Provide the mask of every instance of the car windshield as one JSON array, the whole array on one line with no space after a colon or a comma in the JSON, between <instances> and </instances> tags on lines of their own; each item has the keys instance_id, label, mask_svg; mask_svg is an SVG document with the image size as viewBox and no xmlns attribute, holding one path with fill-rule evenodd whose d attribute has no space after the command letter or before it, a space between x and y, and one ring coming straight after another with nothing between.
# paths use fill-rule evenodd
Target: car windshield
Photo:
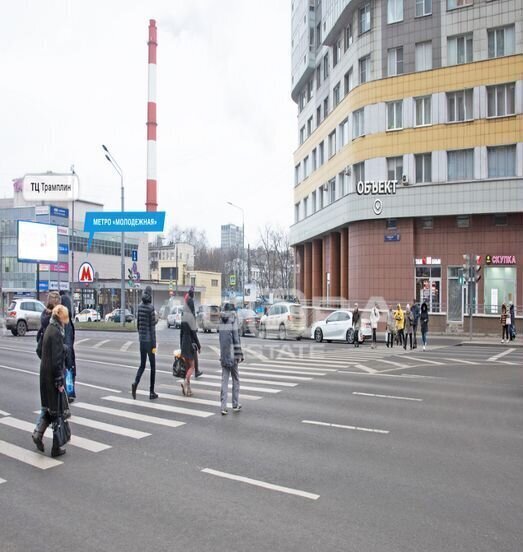
<instances>
[{"instance_id":1,"label":"car windshield","mask_svg":"<svg viewBox=\"0 0 523 552\"><path fill-rule=\"evenodd\" d=\"M8 308L10 310L14 310L16 306L16 303L15 302L11 302Z\"/></svg>"}]
</instances>

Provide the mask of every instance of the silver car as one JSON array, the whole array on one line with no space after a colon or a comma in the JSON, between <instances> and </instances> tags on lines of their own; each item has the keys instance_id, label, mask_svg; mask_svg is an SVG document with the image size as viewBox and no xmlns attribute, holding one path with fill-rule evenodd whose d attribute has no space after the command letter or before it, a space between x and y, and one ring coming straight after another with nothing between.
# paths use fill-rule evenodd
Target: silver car
<instances>
[{"instance_id":1,"label":"silver car","mask_svg":"<svg viewBox=\"0 0 523 552\"><path fill-rule=\"evenodd\" d=\"M7 312L6 321L6 328L9 329L14 336L24 336L29 331L37 331L40 327L40 321L41 315L45 308L44 303L32 298L16 298L10 304Z\"/></svg>"}]
</instances>

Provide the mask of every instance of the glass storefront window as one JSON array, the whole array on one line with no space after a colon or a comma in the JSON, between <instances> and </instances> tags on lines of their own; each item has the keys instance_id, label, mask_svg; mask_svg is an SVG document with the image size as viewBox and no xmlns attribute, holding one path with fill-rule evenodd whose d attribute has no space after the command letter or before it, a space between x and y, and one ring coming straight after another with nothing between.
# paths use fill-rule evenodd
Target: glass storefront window
<instances>
[{"instance_id":1,"label":"glass storefront window","mask_svg":"<svg viewBox=\"0 0 523 552\"><path fill-rule=\"evenodd\" d=\"M485 267L485 275L484 296L485 314L497 314L501 313L501 305L505 304L508 306L510 302L516 305L516 267L511 267L492 266L490 267Z\"/></svg>"},{"instance_id":2,"label":"glass storefront window","mask_svg":"<svg viewBox=\"0 0 523 552\"><path fill-rule=\"evenodd\" d=\"M430 267L424 266L416 268L416 300L421 304L426 301L430 313L439 313L441 310L441 267Z\"/></svg>"}]
</instances>

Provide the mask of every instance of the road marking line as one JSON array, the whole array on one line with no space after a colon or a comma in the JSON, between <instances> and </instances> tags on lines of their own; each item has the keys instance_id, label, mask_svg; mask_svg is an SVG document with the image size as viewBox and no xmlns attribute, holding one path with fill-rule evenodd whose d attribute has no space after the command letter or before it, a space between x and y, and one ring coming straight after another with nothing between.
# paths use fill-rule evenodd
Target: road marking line
<instances>
[{"instance_id":1,"label":"road marking line","mask_svg":"<svg viewBox=\"0 0 523 552\"><path fill-rule=\"evenodd\" d=\"M5 483L6 483L6 480L5 480L1 478L0 479L0 484Z\"/></svg>"},{"instance_id":2,"label":"road marking line","mask_svg":"<svg viewBox=\"0 0 523 552\"><path fill-rule=\"evenodd\" d=\"M77 346L81 344L82 343L89 341L92 338L85 338L75 341L75 346Z\"/></svg>"},{"instance_id":3,"label":"road marking line","mask_svg":"<svg viewBox=\"0 0 523 552\"><path fill-rule=\"evenodd\" d=\"M267 388L263 388L250 386L246 386L241 383L246 380L240 380L241 389L249 391L261 392L273 394L280 393L281 389ZM191 385L202 386L214 387L221 388L221 383L216 382L212 382L202 381L200 379L196 380L192 379ZM232 382L231 380L229 387L232 387ZM246 396L242 394L242 398Z\"/></svg>"},{"instance_id":4,"label":"road marking line","mask_svg":"<svg viewBox=\"0 0 523 552\"><path fill-rule=\"evenodd\" d=\"M245 477L223 472L208 468L206 468L201 470L202 472L223 478L241 482L271 490L293 495L313 500L316 500L321 496L319 495L303 491L269 483Z\"/></svg>"},{"instance_id":5,"label":"road marking line","mask_svg":"<svg viewBox=\"0 0 523 552\"><path fill-rule=\"evenodd\" d=\"M282 349L277 352L281 355L286 355L291 357L295 357L295 353Z\"/></svg>"},{"instance_id":6,"label":"road marking line","mask_svg":"<svg viewBox=\"0 0 523 552\"><path fill-rule=\"evenodd\" d=\"M308 377L293 375L283 375L272 373L264 373L263 369L244 367L243 366L239 369L248 376L253 376L268 377L279 379L289 380L306 381L310 381L314 378ZM276 385L281 385L281 383L275 382ZM276 373L276 370L272 371Z\"/></svg>"},{"instance_id":7,"label":"road marking line","mask_svg":"<svg viewBox=\"0 0 523 552\"><path fill-rule=\"evenodd\" d=\"M255 357L260 360L264 361L268 360L268 357L265 355L254 350L254 349L246 347L242 347L243 351L244 351Z\"/></svg>"},{"instance_id":8,"label":"road marking line","mask_svg":"<svg viewBox=\"0 0 523 552\"><path fill-rule=\"evenodd\" d=\"M302 420L302 423L321 426L337 428L354 430L382 434L389 434L390 432L386 430L367 428L355 426L345 425L330 423L316 421L306 420Z\"/></svg>"},{"instance_id":9,"label":"road marking line","mask_svg":"<svg viewBox=\"0 0 523 552\"><path fill-rule=\"evenodd\" d=\"M284 387L295 387L299 384L295 383L281 382L268 380L264 380L245 378L241 377L241 382L272 385L276 385ZM221 376L204 374L198 381L206 381L206 379L213 379L222 380ZM263 377L268 375L262 374Z\"/></svg>"},{"instance_id":10,"label":"road marking line","mask_svg":"<svg viewBox=\"0 0 523 552\"><path fill-rule=\"evenodd\" d=\"M259 400L263 398L260 396L245 394L243 392L243 386L242 389L241 400ZM216 391L212 390L199 389L198 392L199 394L203 394L215 396L215 397L220 395ZM175 386L175 385L164 384L160 384L159 387L167 389L179 390L181 389L180 385ZM193 401L194 397L190 399Z\"/></svg>"},{"instance_id":11,"label":"road marking line","mask_svg":"<svg viewBox=\"0 0 523 552\"><path fill-rule=\"evenodd\" d=\"M162 425L175 428L186 424L183 422L167 419L126 411L85 403L79 403L75 402L72 406L76 409L79 408L111 415L118 417L122 417L158 425Z\"/></svg>"},{"instance_id":12,"label":"road marking line","mask_svg":"<svg viewBox=\"0 0 523 552\"><path fill-rule=\"evenodd\" d=\"M167 412L187 415L204 418L206 418L214 415L214 413L200 410L192 410L187 408L179 407L144 401L137 400L114 396L102 397L102 400L107 400L121 404L134 405L146 408Z\"/></svg>"},{"instance_id":13,"label":"road marking line","mask_svg":"<svg viewBox=\"0 0 523 552\"><path fill-rule=\"evenodd\" d=\"M267 363L249 363L244 367L248 367L252 366L258 368L266 367L273 368L279 368L291 370L296 373L304 373L314 375L319 373L318 371L319 369L322 373L323 376L325 372L336 372L337 370L333 368L325 368L321 367L315 368L314 367L302 366L297 363L280 364L277 362L269 362ZM302 372L295 372L295 368L297 370L302 370ZM244 365L240 366L240 372Z\"/></svg>"},{"instance_id":14,"label":"road marking line","mask_svg":"<svg viewBox=\"0 0 523 552\"><path fill-rule=\"evenodd\" d=\"M370 374L374 374L378 371L372 368L368 367L367 367L361 364L356 364L355 367L360 369Z\"/></svg>"},{"instance_id":15,"label":"road marking line","mask_svg":"<svg viewBox=\"0 0 523 552\"><path fill-rule=\"evenodd\" d=\"M240 371L249 370L261 371L266 372L297 375L318 376L324 376L327 374L323 372L309 371L304 371L288 369L265 368L263 364L254 364L250 365L243 365L240 367ZM310 377L305 379L311 379Z\"/></svg>"},{"instance_id":16,"label":"road marking line","mask_svg":"<svg viewBox=\"0 0 523 552\"><path fill-rule=\"evenodd\" d=\"M408 368L408 365L407 365L400 363L379 358L380 359L375 359L378 361L382 363L389 364L395 366L399 368Z\"/></svg>"},{"instance_id":17,"label":"road marking line","mask_svg":"<svg viewBox=\"0 0 523 552\"><path fill-rule=\"evenodd\" d=\"M513 365L518 366L519 364L514 362L508 361L497 361L497 363L501 363L507 365Z\"/></svg>"},{"instance_id":18,"label":"road marking line","mask_svg":"<svg viewBox=\"0 0 523 552\"><path fill-rule=\"evenodd\" d=\"M412 401L423 402L423 399L406 397L394 396L378 394L367 393L359 392L354 392L351 394L355 395L372 397L379 398L384 398L402 400Z\"/></svg>"},{"instance_id":19,"label":"road marking line","mask_svg":"<svg viewBox=\"0 0 523 552\"><path fill-rule=\"evenodd\" d=\"M1 454L43 470L45 470L62 464L62 462L35 452L30 451L2 440L0 440L0 454Z\"/></svg>"},{"instance_id":20,"label":"road marking line","mask_svg":"<svg viewBox=\"0 0 523 552\"><path fill-rule=\"evenodd\" d=\"M69 444L88 451L96 453L110 448L112 446L92 440L72 435ZM34 423L10 417L5 418L0 418L0 423L5 425L31 433L34 431L35 427ZM49 435L44 435L44 437L53 438Z\"/></svg>"},{"instance_id":21,"label":"road marking line","mask_svg":"<svg viewBox=\"0 0 523 552\"><path fill-rule=\"evenodd\" d=\"M453 361L454 362L461 363L469 365L477 365L480 363L462 359L454 358L443 358L443 360Z\"/></svg>"},{"instance_id":22,"label":"road marking line","mask_svg":"<svg viewBox=\"0 0 523 552\"><path fill-rule=\"evenodd\" d=\"M338 360L334 360L323 358L319 358L318 360L314 360L310 358L297 358L293 360L279 360L275 361L282 365L287 364L297 365L296 364L315 366L328 364L333 365L344 365L351 361L351 359Z\"/></svg>"},{"instance_id":23,"label":"road marking line","mask_svg":"<svg viewBox=\"0 0 523 552\"><path fill-rule=\"evenodd\" d=\"M111 341L110 339L105 339L107 340L103 340L94 345L92 348L97 349L101 347L105 344Z\"/></svg>"},{"instance_id":24,"label":"road marking line","mask_svg":"<svg viewBox=\"0 0 523 552\"><path fill-rule=\"evenodd\" d=\"M1 368L8 370L13 371L30 374L35 376L39 376L39 373L37 372L27 370L18 368L10 367L11 366L0 365L0 369Z\"/></svg>"},{"instance_id":25,"label":"road marking line","mask_svg":"<svg viewBox=\"0 0 523 552\"><path fill-rule=\"evenodd\" d=\"M0 410L0 415L3 416L8 416L11 415L7 412Z\"/></svg>"},{"instance_id":26,"label":"road marking line","mask_svg":"<svg viewBox=\"0 0 523 552\"><path fill-rule=\"evenodd\" d=\"M192 397L188 397L181 395L177 395L162 393L160 397L162 399L172 400L191 404L199 404L208 406L219 407L221 406L221 402L217 400L215 401L204 399L200 399ZM150 392L137 390L137 395L148 396Z\"/></svg>"},{"instance_id":27,"label":"road marking line","mask_svg":"<svg viewBox=\"0 0 523 552\"><path fill-rule=\"evenodd\" d=\"M487 361L497 361L498 359L503 357L507 355L516 350L517 349L511 348L502 352L487 359Z\"/></svg>"},{"instance_id":28,"label":"road marking line","mask_svg":"<svg viewBox=\"0 0 523 552\"><path fill-rule=\"evenodd\" d=\"M152 435L149 433L111 424L73 415L70 419L72 423L100 430L135 439L139 439Z\"/></svg>"},{"instance_id":29,"label":"road marking line","mask_svg":"<svg viewBox=\"0 0 523 552\"><path fill-rule=\"evenodd\" d=\"M363 376L378 377L388 377L405 379L408 378L413 378L411 379L419 378L434 379L441 380L441 377L432 376L428 376L413 374L395 374L385 373L382 371L374 374L370 374L362 372L357 372L346 370L338 370L338 373L349 375ZM395 369L392 370L395 371Z\"/></svg>"},{"instance_id":30,"label":"road marking line","mask_svg":"<svg viewBox=\"0 0 523 552\"><path fill-rule=\"evenodd\" d=\"M219 358L221 355L220 349L219 348L215 346L209 345L208 347L218 355Z\"/></svg>"},{"instance_id":31,"label":"road marking line","mask_svg":"<svg viewBox=\"0 0 523 552\"><path fill-rule=\"evenodd\" d=\"M417 357L414 357L409 355L409 359L419 362L422 362L434 365L442 366L444 363L434 361L426 359L422 359Z\"/></svg>"},{"instance_id":32,"label":"road marking line","mask_svg":"<svg viewBox=\"0 0 523 552\"><path fill-rule=\"evenodd\" d=\"M121 364L113 362L100 361L84 358L78 358L77 356L77 360L79 360L83 362L87 362L91 363L105 365L110 366L125 367L123 368L137 369L136 366L131 365Z\"/></svg>"},{"instance_id":33,"label":"road marking line","mask_svg":"<svg viewBox=\"0 0 523 552\"><path fill-rule=\"evenodd\" d=\"M130 347L134 342L132 341L127 341L120 349L120 351L124 352L128 351L128 350Z\"/></svg>"}]
</instances>

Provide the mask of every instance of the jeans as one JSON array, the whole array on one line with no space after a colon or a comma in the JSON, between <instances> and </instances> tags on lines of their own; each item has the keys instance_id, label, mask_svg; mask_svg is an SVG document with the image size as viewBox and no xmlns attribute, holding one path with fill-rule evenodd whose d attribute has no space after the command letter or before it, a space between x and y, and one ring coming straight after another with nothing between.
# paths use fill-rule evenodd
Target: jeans
<instances>
[{"instance_id":1,"label":"jeans","mask_svg":"<svg viewBox=\"0 0 523 552\"><path fill-rule=\"evenodd\" d=\"M422 342L425 347L427 343L427 333L429 332L421 330Z\"/></svg>"},{"instance_id":2,"label":"jeans","mask_svg":"<svg viewBox=\"0 0 523 552\"><path fill-rule=\"evenodd\" d=\"M508 342L509 338L509 326L507 325L503 325L502 328L502 339L506 338L505 337L505 335Z\"/></svg>"},{"instance_id":3,"label":"jeans","mask_svg":"<svg viewBox=\"0 0 523 552\"><path fill-rule=\"evenodd\" d=\"M392 331L388 331L387 334L387 347L393 347L394 339L394 335Z\"/></svg>"},{"instance_id":4,"label":"jeans","mask_svg":"<svg viewBox=\"0 0 523 552\"><path fill-rule=\"evenodd\" d=\"M154 393L155 380L155 376L156 362L155 355L152 351L154 345L150 342L140 342L140 365L138 371L136 375L135 382L137 387L145 369L147 357L148 355L150 366L150 393Z\"/></svg>"},{"instance_id":5,"label":"jeans","mask_svg":"<svg viewBox=\"0 0 523 552\"><path fill-rule=\"evenodd\" d=\"M413 341L415 348L417 345L417 323L416 321L413 325Z\"/></svg>"},{"instance_id":6,"label":"jeans","mask_svg":"<svg viewBox=\"0 0 523 552\"><path fill-rule=\"evenodd\" d=\"M404 330L402 329L398 329L397 334L398 342L401 347L403 345L404 337Z\"/></svg>"},{"instance_id":7,"label":"jeans","mask_svg":"<svg viewBox=\"0 0 523 552\"><path fill-rule=\"evenodd\" d=\"M403 348L406 349L407 345L407 337L409 338L410 342L410 349L414 348L413 347L413 334L411 333L407 333L409 334L404 335L404 343Z\"/></svg>"},{"instance_id":8,"label":"jeans","mask_svg":"<svg viewBox=\"0 0 523 552\"><path fill-rule=\"evenodd\" d=\"M374 328L372 330L372 340L373 344L376 344L376 334L377 330L378 329Z\"/></svg>"},{"instance_id":9,"label":"jeans","mask_svg":"<svg viewBox=\"0 0 523 552\"><path fill-rule=\"evenodd\" d=\"M233 407L237 407L239 403L239 391L240 387L239 376L238 363L234 361L234 365L231 367L222 366L221 398L221 409L226 411L227 407L228 388L229 376L231 373L232 377L232 403Z\"/></svg>"}]
</instances>

